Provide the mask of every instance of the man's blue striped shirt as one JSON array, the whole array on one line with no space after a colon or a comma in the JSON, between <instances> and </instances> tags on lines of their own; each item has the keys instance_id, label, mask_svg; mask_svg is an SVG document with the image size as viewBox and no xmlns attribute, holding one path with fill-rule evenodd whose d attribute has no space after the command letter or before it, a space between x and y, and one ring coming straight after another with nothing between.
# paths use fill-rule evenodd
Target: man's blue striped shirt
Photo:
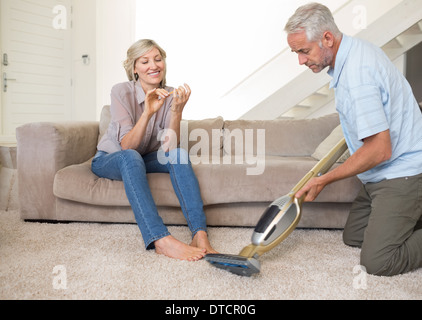
<instances>
[{"instance_id":1,"label":"man's blue striped shirt","mask_svg":"<svg viewBox=\"0 0 422 320\"><path fill-rule=\"evenodd\" d=\"M363 145L363 139L390 129L392 148L392 158L365 172L358 175L363 183L378 182L383 180L416 175L422 173L422 114L408 82L380 48L363 40L343 35L342 39L336 58L334 69L330 69L328 73L333 78L330 84L330 88L335 88L336 106L340 119L346 141L352 154Z\"/></svg>"}]
</instances>

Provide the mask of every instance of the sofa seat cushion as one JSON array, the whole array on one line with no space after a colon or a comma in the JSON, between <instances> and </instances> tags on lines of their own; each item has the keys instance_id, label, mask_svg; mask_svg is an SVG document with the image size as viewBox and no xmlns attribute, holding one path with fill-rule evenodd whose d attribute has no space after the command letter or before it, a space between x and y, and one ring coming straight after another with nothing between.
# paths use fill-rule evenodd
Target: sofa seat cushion
<instances>
[{"instance_id":1,"label":"sofa seat cushion","mask_svg":"<svg viewBox=\"0 0 422 320\"><path fill-rule=\"evenodd\" d=\"M317 162L311 157L289 157L265 156L265 169L262 174L254 175L248 175L246 170L255 167L248 164L236 164L234 161L230 164L219 164L214 165L206 164L199 164L194 166L194 170L199 181L204 203L205 205L229 203L264 202L271 202L289 192ZM351 177L334 183L326 187L314 202L352 202L355 198L361 186L360 181L355 177Z\"/></svg>"},{"instance_id":2,"label":"sofa seat cushion","mask_svg":"<svg viewBox=\"0 0 422 320\"><path fill-rule=\"evenodd\" d=\"M191 157L194 170L199 182L204 205L211 205L233 203L260 202L271 202L279 197L288 193L296 184L317 162L311 157L284 157L266 156L265 161L265 169L262 174L252 175L247 175L247 170L254 166L245 163L239 164L235 163L235 159L229 164L217 164L196 162L194 157ZM122 182L97 177L90 169L91 160L81 164L69 166L57 172L54 181L53 191L55 196L63 199L95 205L114 206L129 206ZM326 187L317 198L316 202L349 202L353 201L360 187L360 183L357 178L353 177L335 183ZM179 207L179 203L174 191L168 174L158 173L148 174L148 181L155 201L158 206Z\"/></svg>"},{"instance_id":3,"label":"sofa seat cushion","mask_svg":"<svg viewBox=\"0 0 422 320\"><path fill-rule=\"evenodd\" d=\"M126 195L122 181L117 181L104 178L100 178L91 171L91 159L85 163L69 166L58 171L54 177L53 192L56 197L63 199L95 205L112 206L130 206L129 202ZM168 186L172 184L168 174L156 173L148 174L148 181L155 196L154 198L164 205L171 206L177 206L178 202L173 190L169 190Z\"/></svg>"}]
</instances>

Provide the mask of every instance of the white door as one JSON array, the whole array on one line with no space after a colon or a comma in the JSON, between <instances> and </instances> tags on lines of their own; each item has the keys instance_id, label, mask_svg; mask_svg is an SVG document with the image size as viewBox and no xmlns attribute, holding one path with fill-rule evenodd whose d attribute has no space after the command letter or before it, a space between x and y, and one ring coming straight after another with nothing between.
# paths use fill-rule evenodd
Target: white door
<instances>
[{"instance_id":1,"label":"white door","mask_svg":"<svg viewBox=\"0 0 422 320\"><path fill-rule=\"evenodd\" d=\"M1 52L1 68L0 141L14 138L16 128L24 123L43 121L59 121L71 119L71 29L70 24L71 0L0 0L1 20L0 30Z\"/></svg>"}]
</instances>

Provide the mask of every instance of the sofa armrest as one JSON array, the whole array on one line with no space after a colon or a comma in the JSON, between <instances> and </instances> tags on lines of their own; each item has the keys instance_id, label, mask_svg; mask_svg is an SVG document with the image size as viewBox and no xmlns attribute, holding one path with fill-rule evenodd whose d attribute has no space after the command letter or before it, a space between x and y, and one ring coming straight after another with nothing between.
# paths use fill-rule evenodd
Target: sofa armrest
<instances>
[{"instance_id":1,"label":"sofa armrest","mask_svg":"<svg viewBox=\"0 0 422 320\"><path fill-rule=\"evenodd\" d=\"M55 197L53 193L53 184L55 175L57 171L69 165L81 163L95 155L98 138L99 122L75 122L47 123L43 122L26 124L16 129L17 145L17 170L19 189L19 202L21 218L29 220L56 220L56 210Z\"/></svg>"}]
</instances>

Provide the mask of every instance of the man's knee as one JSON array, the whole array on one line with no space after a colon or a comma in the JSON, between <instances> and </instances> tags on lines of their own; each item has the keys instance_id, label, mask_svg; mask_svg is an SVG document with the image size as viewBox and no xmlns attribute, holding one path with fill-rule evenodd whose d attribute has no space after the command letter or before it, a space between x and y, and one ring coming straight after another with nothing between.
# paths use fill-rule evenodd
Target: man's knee
<instances>
[{"instance_id":1,"label":"man's knee","mask_svg":"<svg viewBox=\"0 0 422 320\"><path fill-rule=\"evenodd\" d=\"M344 229L343 234L343 242L347 245L353 247L358 247L360 248L362 244L362 239L358 238L354 232L352 232L348 229Z\"/></svg>"},{"instance_id":2,"label":"man's knee","mask_svg":"<svg viewBox=\"0 0 422 320\"><path fill-rule=\"evenodd\" d=\"M393 251L389 253L382 253L379 251L370 250L363 248L361 252L361 260L360 264L366 268L366 272L373 275L380 276L393 276L402 273L402 271L400 268L400 262L395 260L395 255L397 252Z\"/></svg>"}]
</instances>

